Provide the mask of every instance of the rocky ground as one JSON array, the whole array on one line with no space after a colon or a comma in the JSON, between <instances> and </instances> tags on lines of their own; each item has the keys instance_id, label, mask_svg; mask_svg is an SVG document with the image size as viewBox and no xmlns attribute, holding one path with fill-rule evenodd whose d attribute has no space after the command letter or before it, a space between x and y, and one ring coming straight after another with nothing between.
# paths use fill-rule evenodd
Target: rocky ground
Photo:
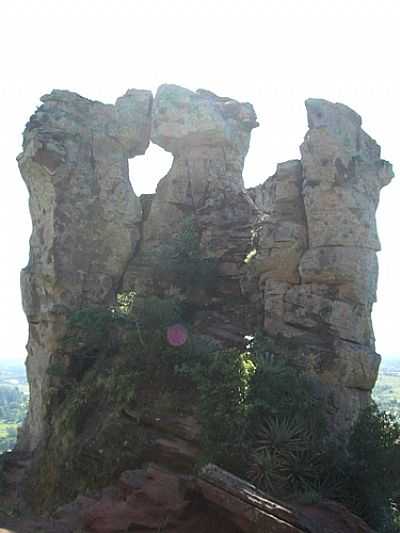
<instances>
[{"instance_id":1,"label":"rocky ground","mask_svg":"<svg viewBox=\"0 0 400 533\"><path fill-rule=\"evenodd\" d=\"M1 533L120 533L126 531L135 531L139 533L161 532L170 533L253 533L257 531L277 533L366 533L373 533L366 524L341 505L328 501L306 506L292 505L271 498L248 483L214 465L206 465L197 476L181 475L154 464L149 464L145 468L122 472L118 483L88 496L79 496L72 502L59 508L54 514L54 518L40 519L30 517L19 496L24 470L30 459L15 452L6 458L5 467L8 489L0 516ZM13 509L19 516L9 516Z\"/></svg>"}]
</instances>

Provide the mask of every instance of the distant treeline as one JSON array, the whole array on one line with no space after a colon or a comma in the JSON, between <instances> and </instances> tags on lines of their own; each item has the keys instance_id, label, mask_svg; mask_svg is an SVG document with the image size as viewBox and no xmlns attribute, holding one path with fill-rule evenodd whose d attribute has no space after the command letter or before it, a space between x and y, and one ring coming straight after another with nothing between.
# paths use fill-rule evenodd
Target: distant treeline
<instances>
[{"instance_id":1,"label":"distant treeline","mask_svg":"<svg viewBox=\"0 0 400 533\"><path fill-rule=\"evenodd\" d=\"M26 405L26 397L24 393L17 387L9 385L2 384L0 387L0 420L11 417L14 421L16 413L20 411L22 406Z\"/></svg>"},{"instance_id":2,"label":"distant treeline","mask_svg":"<svg viewBox=\"0 0 400 533\"><path fill-rule=\"evenodd\" d=\"M28 399L26 395L17 387L10 385L0 384L0 453L12 448L15 444L17 433L17 429L22 423L26 414Z\"/></svg>"}]
</instances>

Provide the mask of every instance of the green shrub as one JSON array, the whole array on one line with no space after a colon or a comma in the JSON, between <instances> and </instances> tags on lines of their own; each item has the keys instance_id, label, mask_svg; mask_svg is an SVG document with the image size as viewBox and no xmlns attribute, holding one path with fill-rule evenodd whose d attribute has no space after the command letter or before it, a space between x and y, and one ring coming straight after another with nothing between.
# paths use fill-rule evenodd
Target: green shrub
<instances>
[{"instance_id":1,"label":"green shrub","mask_svg":"<svg viewBox=\"0 0 400 533\"><path fill-rule=\"evenodd\" d=\"M49 374L55 377L60 377L71 378L79 380L95 362L98 359L103 355L110 356L117 348L116 343L118 338L115 332L115 323L119 316L113 312L112 308L89 307L80 309L72 313L69 318L67 324L67 333L63 340L64 351L70 355L69 364L65 361L54 360L49 368ZM61 368L65 365L65 371Z\"/></svg>"},{"instance_id":2,"label":"green shrub","mask_svg":"<svg viewBox=\"0 0 400 533\"><path fill-rule=\"evenodd\" d=\"M156 296L138 297L132 292L119 294L115 305L107 308L83 308L72 313L67 324L67 333L64 338L64 350L69 356L69 365L56 358L50 366L48 373L54 377L79 379L99 360L104 358L110 359L112 355L118 353L121 349L130 350L143 359L145 355L149 357L160 352L162 348L167 348L165 340L168 326L181 321L182 314L180 310L179 302L173 298L162 299Z\"/></svg>"},{"instance_id":3,"label":"green shrub","mask_svg":"<svg viewBox=\"0 0 400 533\"><path fill-rule=\"evenodd\" d=\"M248 400L248 414L249 430L255 435L259 429L260 423L273 419L282 419L295 420L303 424L305 430L309 433L312 444L321 440L326 434L326 423L324 401L316 389L314 382L298 369L292 367L284 357L272 354L269 350L269 340L257 335L250 345L250 351L255 368L249 385Z\"/></svg>"},{"instance_id":4,"label":"green shrub","mask_svg":"<svg viewBox=\"0 0 400 533\"><path fill-rule=\"evenodd\" d=\"M85 337L85 342L89 342L98 347L104 340L107 335L107 331L114 317L114 316L111 310L107 308L87 307L78 310L71 314L68 321L68 327L80 336L81 335Z\"/></svg>"},{"instance_id":5,"label":"green shrub","mask_svg":"<svg viewBox=\"0 0 400 533\"><path fill-rule=\"evenodd\" d=\"M249 380L253 370L248 354L236 349L230 350L221 350L198 355L197 360L191 369L191 376L197 388L199 400L200 421L203 429L202 438L202 447L205 460L214 462L237 473L243 470L243 453L245 445L246 419L246 399Z\"/></svg>"},{"instance_id":6,"label":"green shrub","mask_svg":"<svg viewBox=\"0 0 400 533\"><path fill-rule=\"evenodd\" d=\"M379 411L376 405L372 402L363 412L355 425L349 440L346 457L338 466L342 489L338 497L357 514L362 517L373 527L382 532L399 531L395 525L397 511L394 502L400 498L400 424L391 414Z\"/></svg>"},{"instance_id":7,"label":"green shrub","mask_svg":"<svg viewBox=\"0 0 400 533\"><path fill-rule=\"evenodd\" d=\"M321 448L326 434L326 425L322 402L317 396L312 383L303 375L289 366L282 358L274 359L265 348L266 341L259 338L251 343L248 350L233 349L221 350L213 341L203 337L193 337L190 350L186 349L175 371L186 375L196 386L202 432L202 446L205 460L214 462L240 475L249 476L257 485L274 493L286 496L315 488L319 483L320 468L319 463L323 464Z\"/></svg>"},{"instance_id":8,"label":"green shrub","mask_svg":"<svg viewBox=\"0 0 400 533\"><path fill-rule=\"evenodd\" d=\"M47 369L47 375L57 378L63 378L66 376L67 370L65 363L58 358L53 358L49 365Z\"/></svg>"},{"instance_id":9,"label":"green shrub","mask_svg":"<svg viewBox=\"0 0 400 533\"><path fill-rule=\"evenodd\" d=\"M400 500L400 423L388 413L379 411L374 403L370 404L360 416L350 435L335 435L334 439L328 437L325 406L312 382L297 369L288 366L282 358L271 354L268 341L258 338L253 343L255 370L249 382L247 397L247 418L252 452L248 473L256 484L274 494L285 497L294 497L301 500L308 494L339 500L380 532L400 531L395 522L399 520L395 502Z\"/></svg>"},{"instance_id":10,"label":"green shrub","mask_svg":"<svg viewBox=\"0 0 400 533\"><path fill-rule=\"evenodd\" d=\"M324 404L319 397L311 381L299 371L293 368L281 357L273 356L267 351L261 352L258 344L253 342L255 370L249 382L247 397L247 431L249 455L247 475L259 487L275 495L283 497L298 497L305 492L318 491L325 461L326 435L327 424L324 411Z\"/></svg>"},{"instance_id":11,"label":"green shrub","mask_svg":"<svg viewBox=\"0 0 400 533\"><path fill-rule=\"evenodd\" d=\"M201 234L194 217L189 216L184 221L182 229L179 235L172 241L163 245L153 261L153 276L157 280L167 281L185 291L196 289L211 289L215 288L218 275L217 260L211 257L204 257L201 250Z\"/></svg>"},{"instance_id":12,"label":"green shrub","mask_svg":"<svg viewBox=\"0 0 400 533\"><path fill-rule=\"evenodd\" d=\"M182 315L179 302L173 298L160 298L156 296L149 296L145 298L137 298L131 316L138 324L144 334L146 333L150 334L155 330L160 330L164 332L167 327L178 322L182 322Z\"/></svg>"}]
</instances>

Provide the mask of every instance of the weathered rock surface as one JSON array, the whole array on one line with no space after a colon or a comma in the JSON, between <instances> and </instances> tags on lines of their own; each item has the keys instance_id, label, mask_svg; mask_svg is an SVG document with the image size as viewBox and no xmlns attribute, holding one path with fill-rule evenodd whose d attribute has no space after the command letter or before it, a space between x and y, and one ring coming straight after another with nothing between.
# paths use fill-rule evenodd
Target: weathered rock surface
<instances>
[{"instance_id":1,"label":"weathered rock surface","mask_svg":"<svg viewBox=\"0 0 400 533\"><path fill-rule=\"evenodd\" d=\"M29 414L21 446L32 449L37 445L44 430L45 397L48 386L47 368L52 357L56 357L60 339L63 334L66 312L84 306L111 302L118 287L130 257L140 238L141 206L131 187L128 171L128 158L144 153L149 143L152 96L149 91L130 90L113 105L104 105L65 91L54 91L41 99L43 103L31 118L24 133L23 152L18 158L20 170L30 193L30 208L33 226L29 264L22 272L21 279L23 303L29 323L29 334L27 366L31 397Z\"/></svg>"},{"instance_id":2,"label":"weathered rock surface","mask_svg":"<svg viewBox=\"0 0 400 533\"><path fill-rule=\"evenodd\" d=\"M77 531L96 533L114 533L128 531L164 531L174 533L202 533L206 531L224 533L252 533L257 530L276 533L373 533L365 523L338 504L328 501L312 505L290 505L271 498L248 483L211 464L205 466L197 477L179 475L152 463L143 469L123 472L117 486L108 487L92 497L79 497L73 502L60 508L52 521L23 521L10 520L6 525L22 533L34 531L40 528L44 531L70 533Z\"/></svg>"},{"instance_id":3,"label":"weathered rock surface","mask_svg":"<svg viewBox=\"0 0 400 533\"><path fill-rule=\"evenodd\" d=\"M364 522L352 514L344 507L331 501L323 501L318 504L310 505L290 505L271 498L266 494L258 490L252 485L214 465L210 464L204 467L198 477L197 484L204 499L208 502L222 508L243 533L258 531L267 531L273 533L328 533L373 532Z\"/></svg>"},{"instance_id":4,"label":"weathered rock surface","mask_svg":"<svg viewBox=\"0 0 400 533\"><path fill-rule=\"evenodd\" d=\"M361 128L361 118L345 105L312 99L306 102L309 130L301 147L302 160L280 164L276 174L262 185L249 192L264 214L259 225L257 251L253 267L258 275L259 285L264 292L264 330L274 339L280 338L281 351L290 352L290 346L303 367L325 385L324 390L329 392L333 411L337 413L336 423L344 428L353 421L375 382L380 360L374 349L374 338L371 320L372 305L376 298L378 267L376 253L379 248L375 216L380 190L393 176L391 165L380 159L380 147Z\"/></svg>"},{"instance_id":5,"label":"weathered rock surface","mask_svg":"<svg viewBox=\"0 0 400 533\"><path fill-rule=\"evenodd\" d=\"M320 504L300 507L285 504L270 498L250 484L214 465L208 465L202 469L198 477L179 476L155 465L149 465L146 470L126 472L121 476L119 495L112 491L104 491L100 500L90 502L87 498L80 507L80 518L89 531L100 533L112 533L118 531L127 531L131 528L147 530L161 530L179 532L196 532L211 531L241 533L250 533L254 531L268 531L276 533L330 533L371 532L368 526L341 506L332 502L324 502Z\"/></svg>"},{"instance_id":6,"label":"weathered rock surface","mask_svg":"<svg viewBox=\"0 0 400 533\"><path fill-rule=\"evenodd\" d=\"M133 258L124 280L124 287L128 289L134 287L140 292L156 291L151 275L151 264L161 247L179 235L189 216L200 233L200 247L204 257L215 259L218 265L218 279L213 296L195 295L205 302L219 303L220 311L229 296L236 297L237 310L240 311L240 273L244 259L250 247L251 228L256 215L256 207L244 189L242 173L244 162L249 146L251 130L258 126L255 113L250 104L243 104L231 99L218 97L212 93L200 90L195 93L173 85L163 85L158 90L154 100L151 137L152 141L173 154L174 158L171 170L159 183L143 226L143 240L139 254ZM224 320L218 319L222 330L229 329L229 324L224 324ZM234 314L232 310L228 314L232 319Z\"/></svg>"},{"instance_id":7,"label":"weathered rock surface","mask_svg":"<svg viewBox=\"0 0 400 533\"><path fill-rule=\"evenodd\" d=\"M302 178L302 166L300 161L294 160L278 165L276 174L270 178L262 185L250 191L252 197L263 214L261 218L256 247L258 252L253 261L256 272L260 274L259 282L263 283L267 279L297 284L300 280L298 266L301 258L307 247L307 231L304 208L301 194Z\"/></svg>"}]
</instances>

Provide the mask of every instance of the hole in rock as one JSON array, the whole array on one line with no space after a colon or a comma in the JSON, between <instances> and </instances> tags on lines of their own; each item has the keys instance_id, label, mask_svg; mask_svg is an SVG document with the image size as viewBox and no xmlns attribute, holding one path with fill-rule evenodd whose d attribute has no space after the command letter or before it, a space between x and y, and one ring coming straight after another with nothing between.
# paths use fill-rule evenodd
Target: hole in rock
<instances>
[{"instance_id":1,"label":"hole in rock","mask_svg":"<svg viewBox=\"0 0 400 533\"><path fill-rule=\"evenodd\" d=\"M151 142L146 152L143 156L137 156L129 160L129 171L131 184L134 190L137 195L154 193L158 183L168 172L172 166L173 158L172 154L166 151Z\"/></svg>"}]
</instances>

